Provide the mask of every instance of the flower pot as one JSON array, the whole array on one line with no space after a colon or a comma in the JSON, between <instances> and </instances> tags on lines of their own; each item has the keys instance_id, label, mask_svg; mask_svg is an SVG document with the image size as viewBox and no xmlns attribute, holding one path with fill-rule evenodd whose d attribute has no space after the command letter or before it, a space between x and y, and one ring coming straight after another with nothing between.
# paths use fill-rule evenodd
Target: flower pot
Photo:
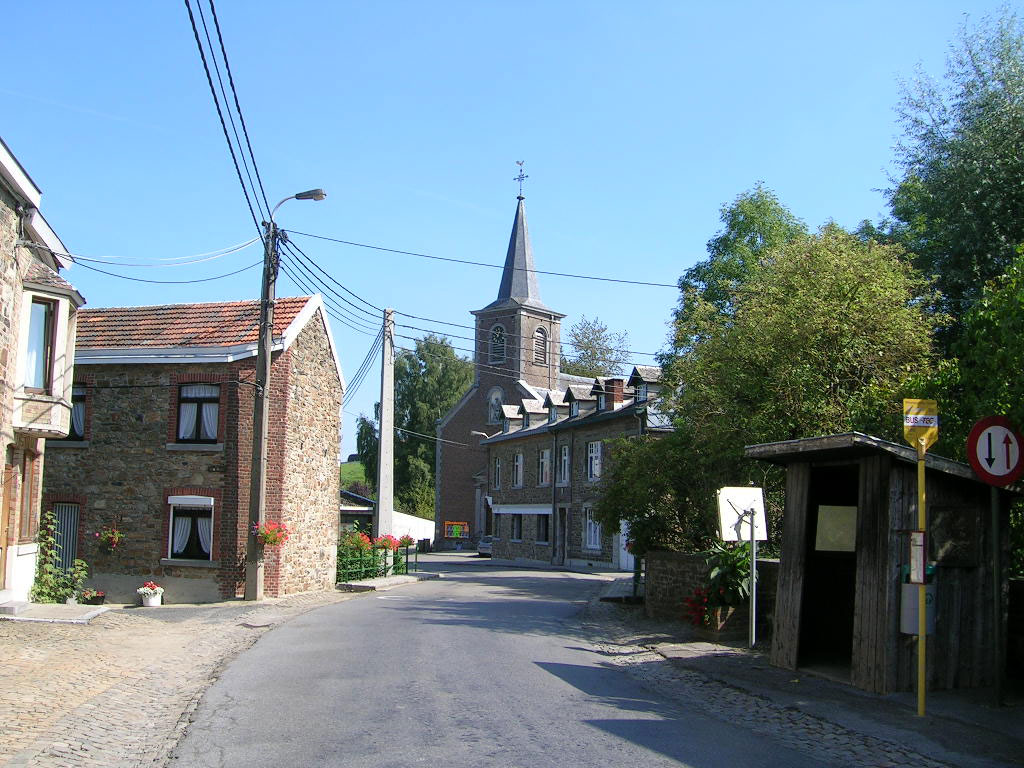
<instances>
[{"instance_id":1,"label":"flower pot","mask_svg":"<svg viewBox=\"0 0 1024 768\"><path fill-rule=\"evenodd\" d=\"M703 639L713 642L724 640L736 640L741 639L749 633L749 607L744 604L733 606L722 606L714 608L711 612L711 623L698 628L696 634Z\"/></svg>"},{"instance_id":2,"label":"flower pot","mask_svg":"<svg viewBox=\"0 0 1024 768\"><path fill-rule=\"evenodd\" d=\"M102 605L105 601L105 595L96 596L87 598L83 598L82 603L90 605Z\"/></svg>"},{"instance_id":3,"label":"flower pot","mask_svg":"<svg viewBox=\"0 0 1024 768\"><path fill-rule=\"evenodd\" d=\"M141 597L143 607L159 607L162 603L162 594L156 594L154 595L142 595Z\"/></svg>"}]
</instances>

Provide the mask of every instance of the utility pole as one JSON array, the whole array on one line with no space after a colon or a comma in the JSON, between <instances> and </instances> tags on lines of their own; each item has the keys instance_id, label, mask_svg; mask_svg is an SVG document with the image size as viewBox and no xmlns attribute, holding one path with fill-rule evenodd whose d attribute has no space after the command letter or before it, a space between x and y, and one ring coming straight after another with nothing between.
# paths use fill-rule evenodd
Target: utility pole
<instances>
[{"instance_id":1,"label":"utility pole","mask_svg":"<svg viewBox=\"0 0 1024 768\"><path fill-rule=\"evenodd\" d=\"M386 308L384 312L379 432L378 469L377 483L378 495L374 518L373 533L375 537L391 533L393 528L392 515L394 507L393 498L394 448L394 309Z\"/></svg>"},{"instance_id":2,"label":"utility pole","mask_svg":"<svg viewBox=\"0 0 1024 768\"><path fill-rule=\"evenodd\" d=\"M280 235L273 217L279 207L289 199L318 200L326 199L326 193L321 189L313 189L284 198L271 210L268 221L264 223L264 240L265 246L260 307L260 317L255 382L248 534L247 539L244 599L258 601L264 598L264 575L262 546L255 531L265 523L266 493L267 443L269 419L268 395L273 337L273 324L275 293L279 262L278 244Z\"/></svg>"},{"instance_id":3,"label":"utility pole","mask_svg":"<svg viewBox=\"0 0 1024 768\"><path fill-rule=\"evenodd\" d=\"M265 231L264 235L265 245L260 308L260 319L255 384L248 536L246 554L245 600L262 600L264 596L264 572L262 550L255 531L265 522L266 475L267 454L266 445L268 432L269 414L267 403L267 390L269 386L275 292L279 258L277 249L278 233L276 224L271 216L270 222L264 222Z\"/></svg>"}]
</instances>

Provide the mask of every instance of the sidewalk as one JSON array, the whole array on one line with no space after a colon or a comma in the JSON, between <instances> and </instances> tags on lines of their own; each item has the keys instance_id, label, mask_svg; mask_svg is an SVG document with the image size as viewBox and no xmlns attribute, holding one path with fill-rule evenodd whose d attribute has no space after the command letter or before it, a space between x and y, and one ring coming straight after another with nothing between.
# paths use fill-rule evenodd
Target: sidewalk
<instances>
[{"instance_id":1,"label":"sidewalk","mask_svg":"<svg viewBox=\"0 0 1024 768\"><path fill-rule=\"evenodd\" d=\"M987 691L929 692L925 718L916 717L916 697L911 692L880 696L802 670L795 672L774 667L760 649L751 651L742 643L719 645L698 640L685 622L652 621L643 617L643 608L595 600L589 605L585 617L592 631L603 631L610 642L605 643L605 652L652 685L688 700L715 716L739 720L756 732L769 733L838 765L889 766L969 766L973 768L1024 765L1024 703L1019 698L998 709L988 704ZM603 591L603 596L622 595L630 580L619 579Z\"/></svg>"}]
</instances>

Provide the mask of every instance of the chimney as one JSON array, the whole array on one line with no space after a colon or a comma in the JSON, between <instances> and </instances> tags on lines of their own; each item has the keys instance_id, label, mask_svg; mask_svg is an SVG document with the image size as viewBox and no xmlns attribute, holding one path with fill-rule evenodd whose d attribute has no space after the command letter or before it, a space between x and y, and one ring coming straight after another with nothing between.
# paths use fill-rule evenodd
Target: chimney
<instances>
[{"instance_id":1,"label":"chimney","mask_svg":"<svg viewBox=\"0 0 1024 768\"><path fill-rule=\"evenodd\" d=\"M609 410L615 410L616 406L621 404L623 400L624 380L620 378L613 378L605 380L606 400L606 408Z\"/></svg>"}]
</instances>

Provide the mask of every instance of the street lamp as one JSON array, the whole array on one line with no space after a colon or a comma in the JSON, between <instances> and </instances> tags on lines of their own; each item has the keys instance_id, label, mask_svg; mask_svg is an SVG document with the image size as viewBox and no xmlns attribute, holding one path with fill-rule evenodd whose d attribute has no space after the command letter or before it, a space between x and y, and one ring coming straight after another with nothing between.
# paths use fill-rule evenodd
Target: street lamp
<instances>
[{"instance_id":1,"label":"street lamp","mask_svg":"<svg viewBox=\"0 0 1024 768\"><path fill-rule=\"evenodd\" d=\"M274 206L264 227L265 248L262 281L259 331L255 380L250 495L249 504L249 525L246 556L245 600L262 600L264 595L264 573L260 547L256 532L265 522L267 439L269 415L266 396L270 381L270 371L276 277L278 272L279 258L278 248L279 236L274 216L279 207L291 199L320 201L326 198L324 190L317 188L286 197Z\"/></svg>"}]
</instances>

